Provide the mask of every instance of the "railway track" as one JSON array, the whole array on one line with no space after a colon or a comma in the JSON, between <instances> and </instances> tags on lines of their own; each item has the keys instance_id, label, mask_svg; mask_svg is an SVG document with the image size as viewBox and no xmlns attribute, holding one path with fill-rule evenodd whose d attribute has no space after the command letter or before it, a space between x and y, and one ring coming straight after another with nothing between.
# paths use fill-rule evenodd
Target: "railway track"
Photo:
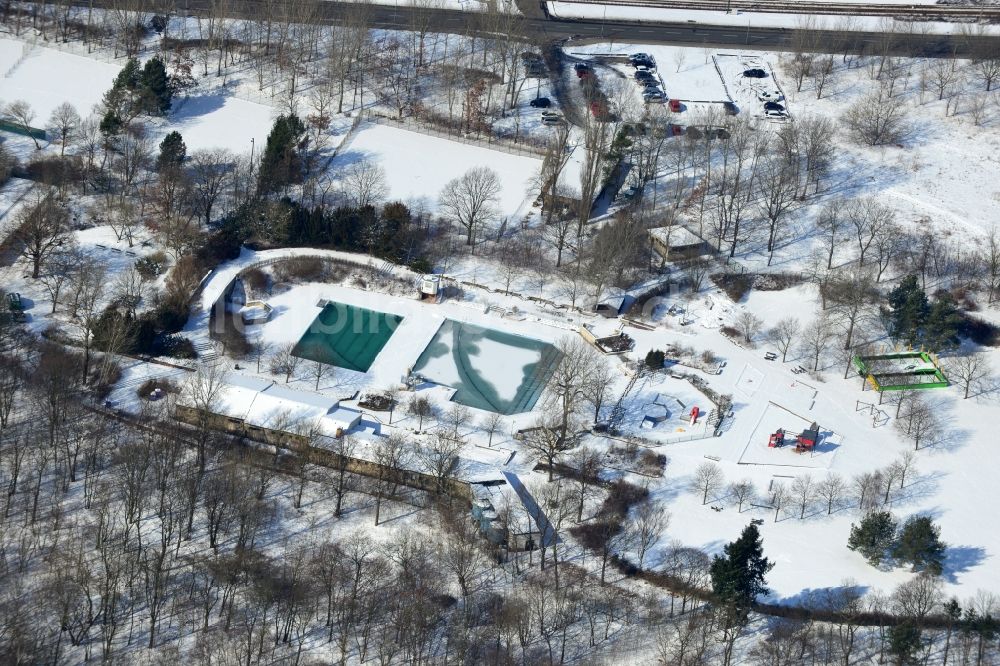
<instances>
[{"instance_id":1,"label":"railway track","mask_svg":"<svg viewBox=\"0 0 1000 666\"><path fill-rule=\"evenodd\" d=\"M792 0L558 0L566 3L645 7L665 9L718 11L737 10L744 12L887 17L913 21L958 20L974 22L1000 23L1000 5L983 6L915 4L876 4L798 1Z\"/></svg>"}]
</instances>

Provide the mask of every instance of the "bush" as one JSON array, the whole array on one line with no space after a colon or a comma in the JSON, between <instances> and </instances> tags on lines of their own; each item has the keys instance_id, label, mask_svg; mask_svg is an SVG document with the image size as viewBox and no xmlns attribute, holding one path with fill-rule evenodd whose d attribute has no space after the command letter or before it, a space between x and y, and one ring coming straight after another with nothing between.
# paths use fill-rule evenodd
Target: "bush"
<instances>
[{"instance_id":1,"label":"bush","mask_svg":"<svg viewBox=\"0 0 1000 666\"><path fill-rule=\"evenodd\" d=\"M269 279L268 275L258 268L252 268L242 273L241 278L246 286L253 292L259 293L268 291Z\"/></svg>"},{"instance_id":2,"label":"bush","mask_svg":"<svg viewBox=\"0 0 1000 666\"><path fill-rule=\"evenodd\" d=\"M665 360L665 351L652 349L646 354L645 363L648 368L652 370L660 370L663 368Z\"/></svg>"},{"instance_id":3,"label":"bush","mask_svg":"<svg viewBox=\"0 0 1000 666\"><path fill-rule=\"evenodd\" d=\"M169 380L165 379L150 379L141 384L137 391L137 395L143 399L148 399L155 389L159 389L165 393L178 393L179 389L177 385Z\"/></svg>"},{"instance_id":4,"label":"bush","mask_svg":"<svg viewBox=\"0 0 1000 666\"><path fill-rule=\"evenodd\" d=\"M145 280L151 281L163 274L167 261L167 256L163 251L158 251L139 259L135 263L136 269L140 276Z\"/></svg>"},{"instance_id":5,"label":"bush","mask_svg":"<svg viewBox=\"0 0 1000 666\"><path fill-rule=\"evenodd\" d=\"M729 298L735 302L739 302L752 288L754 280L754 276L749 274L727 273L716 273L711 276L712 282L726 293Z\"/></svg>"},{"instance_id":6,"label":"bush","mask_svg":"<svg viewBox=\"0 0 1000 666\"><path fill-rule=\"evenodd\" d=\"M314 257L296 257L277 264L275 268L275 276L279 282L310 282L323 280L327 275L327 266L324 260Z\"/></svg>"}]
</instances>

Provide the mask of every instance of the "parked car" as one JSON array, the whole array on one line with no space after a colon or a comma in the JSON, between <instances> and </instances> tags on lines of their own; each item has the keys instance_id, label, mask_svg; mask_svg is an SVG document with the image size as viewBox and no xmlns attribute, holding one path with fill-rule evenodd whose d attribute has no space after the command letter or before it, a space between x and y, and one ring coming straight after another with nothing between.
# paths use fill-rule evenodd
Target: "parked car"
<instances>
[{"instance_id":1,"label":"parked car","mask_svg":"<svg viewBox=\"0 0 1000 666\"><path fill-rule=\"evenodd\" d=\"M537 97L539 98L532 99L529 103L530 106L536 108L549 108L551 105L551 100L546 97Z\"/></svg>"},{"instance_id":2,"label":"parked car","mask_svg":"<svg viewBox=\"0 0 1000 666\"><path fill-rule=\"evenodd\" d=\"M587 71L592 69L591 65L587 63L577 63L573 66L579 77L581 71Z\"/></svg>"},{"instance_id":3,"label":"parked car","mask_svg":"<svg viewBox=\"0 0 1000 666\"><path fill-rule=\"evenodd\" d=\"M779 101L783 99L783 95L778 92L758 91L757 98L761 101Z\"/></svg>"},{"instance_id":4,"label":"parked car","mask_svg":"<svg viewBox=\"0 0 1000 666\"><path fill-rule=\"evenodd\" d=\"M543 114L541 118L542 124L547 125L560 125L565 122L562 116L558 114Z\"/></svg>"},{"instance_id":5,"label":"parked car","mask_svg":"<svg viewBox=\"0 0 1000 666\"><path fill-rule=\"evenodd\" d=\"M655 103L665 103L667 99L666 95L659 91L648 93L643 95L644 102L648 104Z\"/></svg>"},{"instance_id":6,"label":"parked car","mask_svg":"<svg viewBox=\"0 0 1000 666\"><path fill-rule=\"evenodd\" d=\"M767 78L768 74L764 69L760 68L751 68L743 71L743 76L747 78L756 78L760 79Z\"/></svg>"},{"instance_id":7,"label":"parked car","mask_svg":"<svg viewBox=\"0 0 1000 666\"><path fill-rule=\"evenodd\" d=\"M655 61L650 55L643 53L638 53L630 55L629 62L633 67L643 66L651 68L655 68Z\"/></svg>"},{"instance_id":8,"label":"parked car","mask_svg":"<svg viewBox=\"0 0 1000 666\"><path fill-rule=\"evenodd\" d=\"M659 89L659 82L655 80L647 80L640 82L640 85L647 90L654 89Z\"/></svg>"},{"instance_id":9,"label":"parked car","mask_svg":"<svg viewBox=\"0 0 1000 666\"><path fill-rule=\"evenodd\" d=\"M787 113L783 110L770 109L766 109L764 112L765 117L782 119L787 118Z\"/></svg>"},{"instance_id":10,"label":"parked car","mask_svg":"<svg viewBox=\"0 0 1000 666\"><path fill-rule=\"evenodd\" d=\"M778 111L785 112L785 107L779 103L775 101L766 101L764 104L764 110Z\"/></svg>"},{"instance_id":11,"label":"parked car","mask_svg":"<svg viewBox=\"0 0 1000 666\"><path fill-rule=\"evenodd\" d=\"M739 113L739 109L734 102L728 101L730 102L724 102L723 105L724 112L728 115L733 116L737 115Z\"/></svg>"},{"instance_id":12,"label":"parked car","mask_svg":"<svg viewBox=\"0 0 1000 666\"><path fill-rule=\"evenodd\" d=\"M635 80L640 82L648 80L655 80L655 76L647 70L642 70L635 72L634 76Z\"/></svg>"},{"instance_id":13,"label":"parked car","mask_svg":"<svg viewBox=\"0 0 1000 666\"><path fill-rule=\"evenodd\" d=\"M677 113L682 111L682 105L680 100L676 99L671 99L669 102L669 108L671 112Z\"/></svg>"}]
</instances>

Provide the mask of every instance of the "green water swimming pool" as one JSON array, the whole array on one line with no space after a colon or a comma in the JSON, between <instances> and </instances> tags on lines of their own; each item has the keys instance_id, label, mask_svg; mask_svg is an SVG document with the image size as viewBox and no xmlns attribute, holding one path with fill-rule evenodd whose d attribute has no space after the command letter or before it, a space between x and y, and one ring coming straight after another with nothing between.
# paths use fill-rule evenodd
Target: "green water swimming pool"
<instances>
[{"instance_id":1,"label":"green water swimming pool","mask_svg":"<svg viewBox=\"0 0 1000 666\"><path fill-rule=\"evenodd\" d=\"M339 303L327 303L291 352L298 357L360 372L367 372L374 361L403 319L399 316Z\"/></svg>"},{"instance_id":2,"label":"green water swimming pool","mask_svg":"<svg viewBox=\"0 0 1000 666\"><path fill-rule=\"evenodd\" d=\"M532 411L562 357L559 351L552 344L524 336L446 319L415 364L414 372L429 381L455 389L452 401L463 405L507 415Z\"/></svg>"}]
</instances>

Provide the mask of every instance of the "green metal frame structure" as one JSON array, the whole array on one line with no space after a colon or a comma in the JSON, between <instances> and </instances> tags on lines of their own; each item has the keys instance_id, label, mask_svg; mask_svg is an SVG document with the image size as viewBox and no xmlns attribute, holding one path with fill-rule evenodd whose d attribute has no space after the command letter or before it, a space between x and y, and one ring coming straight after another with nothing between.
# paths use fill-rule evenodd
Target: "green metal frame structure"
<instances>
[{"instance_id":1,"label":"green metal frame structure","mask_svg":"<svg viewBox=\"0 0 1000 666\"><path fill-rule=\"evenodd\" d=\"M855 355L852 361L859 375L863 378L878 392L946 388L950 384L934 355L924 351L902 351L872 355ZM891 364L897 366L908 359L925 366L901 370L882 366Z\"/></svg>"}]
</instances>

